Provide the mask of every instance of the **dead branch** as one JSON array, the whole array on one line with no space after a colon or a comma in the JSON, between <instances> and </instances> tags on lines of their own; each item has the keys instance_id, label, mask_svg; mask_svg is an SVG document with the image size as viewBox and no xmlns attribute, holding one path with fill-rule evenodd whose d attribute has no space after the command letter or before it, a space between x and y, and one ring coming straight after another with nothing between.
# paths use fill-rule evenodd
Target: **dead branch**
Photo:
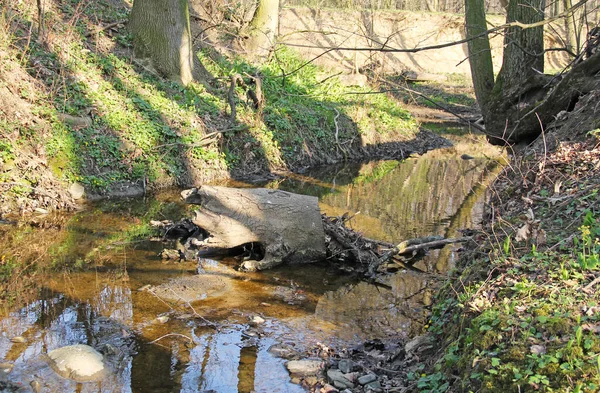
<instances>
[{"instance_id":1,"label":"dead branch","mask_svg":"<svg viewBox=\"0 0 600 393\"><path fill-rule=\"evenodd\" d=\"M439 248L445 245L455 243L464 242L470 240L470 237L452 238L445 239L440 236L430 236L428 237L418 238L406 240L400 243L384 254L376 261L369 266L369 275L372 276L379 266L390 259L395 255L408 255L420 250L425 250L433 248Z\"/></svg>"},{"instance_id":2,"label":"dead branch","mask_svg":"<svg viewBox=\"0 0 600 393\"><path fill-rule=\"evenodd\" d=\"M236 123L236 104L235 100L236 94L235 89L238 83L243 84L243 79L239 74L235 74L231 76L231 81L229 90L228 95L228 100L231 110L230 118L231 122Z\"/></svg>"},{"instance_id":3,"label":"dead branch","mask_svg":"<svg viewBox=\"0 0 600 393\"><path fill-rule=\"evenodd\" d=\"M126 24L128 20L122 20L102 26L96 28L89 32L85 34L85 37L88 38L103 31L117 26L122 24Z\"/></svg>"},{"instance_id":4,"label":"dead branch","mask_svg":"<svg viewBox=\"0 0 600 393\"><path fill-rule=\"evenodd\" d=\"M527 24L517 21L504 24L487 30L481 33L468 38L448 43L434 45L422 47L410 48L397 48L389 47L386 43L378 48L370 47L336 47L318 46L307 44L299 44L287 43L284 45L293 47L316 48L328 51L318 56L319 57L330 51L336 50L353 51L384 52L382 53L415 53L428 50L434 50L463 44L476 39L501 31L506 30L512 27L518 27L524 30L542 26L563 18L567 17L586 4L589 0L582 0L563 12L552 17L535 23Z\"/></svg>"}]
</instances>

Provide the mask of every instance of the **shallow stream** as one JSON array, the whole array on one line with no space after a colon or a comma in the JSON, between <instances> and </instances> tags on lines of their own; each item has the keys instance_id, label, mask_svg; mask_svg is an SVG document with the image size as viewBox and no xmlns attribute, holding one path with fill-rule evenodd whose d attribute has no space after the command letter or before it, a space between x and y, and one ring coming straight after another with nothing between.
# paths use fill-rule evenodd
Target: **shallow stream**
<instances>
[{"instance_id":1,"label":"shallow stream","mask_svg":"<svg viewBox=\"0 0 600 393\"><path fill-rule=\"evenodd\" d=\"M81 272L37 273L34 282L14 286L16 309L6 306L0 318L0 381L8 381L26 391L65 392L304 392L302 387L292 382L281 359L270 348L315 355L326 346L340 351L368 339L402 340L422 332L438 279L454 266L460 244L431 252L414 266L425 273L402 270L385 278L392 290L370 285L324 264L287 267L251 274L237 272L232 261L203 260L199 263L164 263L158 256L163 246L157 242L132 240L145 222L152 219L178 219L189 214L175 192L167 192L146 200L106 201L69 216L39 216L36 225L0 226L0 233L6 253L57 267L71 265L92 266ZM322 211L330 215L354 214L348 224L368 237L393 242L428 235L458 236L458 229L476 228L481 220L486 189L501 167L477 147L481 140L469 135L454 139L458 142L455 148L439 150L401 162L391 161L328 167L274 181L264 186L319 196ZM103 352L108 371L100 381L80 383L57 375L49 366L45 354L56 347L85 343ZM198 274L204 276L206 285L190 299L173 299L143 289Z\"/></svg>"}]
</instances>

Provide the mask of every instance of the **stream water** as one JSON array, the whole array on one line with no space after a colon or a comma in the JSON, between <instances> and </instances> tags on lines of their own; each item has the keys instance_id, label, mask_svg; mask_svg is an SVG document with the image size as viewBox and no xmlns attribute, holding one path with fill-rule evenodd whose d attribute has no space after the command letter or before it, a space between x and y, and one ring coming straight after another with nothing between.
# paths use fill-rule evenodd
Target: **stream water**
<instances>
[{"instance_id":1,"label":"stream water","mask_svg":"<svg viewBox=\"0 0 600 393\"><path fill-rule=\"evenodd\" d=\"M5 306L0 318L0 383L7 381L25 391L67 392L304 392L302 387L292 382L284 366L285 359L275 356L272 346L310 354L324 344L340 350L368 339L401 340L419 333L426 322L438 276L447 272L455 263L458 244L431 252L414 266L428 274L402 270L385 278L391 290L373 286L324 264L284 267L260 273L244 274L235 271L233 263L203 260L200 269L197 263L163 263L159 256L162 244L148 241L129 241L149 219L180 218L188 213L175 192L166 192L148 200L130 200L95 204L72 216L39 217L37 225L0 226L0 237L5 253L38 264L54 265L47 273L39 272L32 282L17 282L12 289L17 308ZM456 139L457 147L436 151L400 162L392 161L324 168L272 182L265 186L319 196L322 210L329 215L355 214L348 224L368 237L392 242L433 234L455 237L459 229L477 227L481 219L486 188L499 170L499 164L477 149L478 141L469 136ZM81 383L57 375L49 366L45 353L57 347L81 343L90 345L103 353L108 371L100 381ZM174 301L143 290L147 285L160 285L172 279L199 274L206 278L206 291L187 303ZM67 265L92 266L78 273L59 269ZM257 315L264 319L257 324L249 322ZM467 152L475 159L460 158Z\"/></svg>"}]
</instances>

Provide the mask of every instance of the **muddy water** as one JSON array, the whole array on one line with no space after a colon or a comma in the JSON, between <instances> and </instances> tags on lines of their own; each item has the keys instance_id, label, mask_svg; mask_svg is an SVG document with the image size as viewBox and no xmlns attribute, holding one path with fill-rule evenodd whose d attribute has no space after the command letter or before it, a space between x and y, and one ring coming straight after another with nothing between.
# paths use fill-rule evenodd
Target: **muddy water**
<instances>
[{"instance_id":1,"label":"muddy water","mask_svg":"<svg viewBox=\"0 0 600 393\"><path fill-rule=\"evenodd\" d=\"M414 266L423 272L400 271L386 278L391 290L360 282L326 264L286 267L255 274L238 274L232 261L164 264L159 257L161 243L135 240L143 223L156 218L179 218L186 214L175 193L164 193L151 200L111 202L93 206L71 217L39 217L37 226L0 227L4 247L3 254L57 267L74 265L92 266L83 272L37 273L34 286L13 282L17 308L6 307L0 322L0 382L9 381L23 391L33 391L36 385L49 392L300 392L304 389L291 381L281 359L268 350L274 345L297 352L315 354L320 342L340 349L369 338L406 338L419 332L425 324L437 278L454 265L457 245L434 251ZM326 168L302 175L297 175L265 185L319 196L322 210L332 215L347 213L354 216L349 224L369 237L395 242L411 237L433 234L456 236L459 229L476 227L481 219L485 189L499 168L496 162L485 157L490 152L482 152L466 137L459 138L457 147L400 162L382 162ZM45 353L59 346L86 343L103 353L108 371L100 382L79 383L57 376L48 364ZM169 296L169 280L199 275L201 284L191 292L195 297ZM467 152L476 158L466 160L460 157ZM163 291L147 291L148 285ZM25 342L11 342L16 337Z\"/></svg>"}]
</instances>

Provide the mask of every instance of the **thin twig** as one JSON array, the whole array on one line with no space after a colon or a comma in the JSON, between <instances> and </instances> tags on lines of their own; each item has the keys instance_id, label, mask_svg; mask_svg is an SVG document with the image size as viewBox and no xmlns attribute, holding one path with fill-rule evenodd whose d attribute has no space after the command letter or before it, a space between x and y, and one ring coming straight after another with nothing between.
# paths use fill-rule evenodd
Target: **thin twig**
<instances>
[{"instance_id":1,"label":"thin twig","mask_svg":"<svg viewBox=\"0 0 600 393\"><path fill-rule=\"evenodd\" d=\"M126 24L128 20L122 20L115 22L102 26L99 27L92 30L86 34L85 35L86 38L90 37L103 31L119 25L122 24Z\"/></svg>"},{"instance_id":2,"label":"thin twig","mask_svg":"<svg viewBox=\"0 0 600 393\"><path fill-rule=\"evenodd\" d=\"M147 344L152 344L156 343L162 339L168 337L172 336L177 337L181 337L186 339L191 343L193 343L194 342L192 338L186 335L178 333L168 333L170 334L166 334L150 342Z\"/></svg>"}]
</instances>

